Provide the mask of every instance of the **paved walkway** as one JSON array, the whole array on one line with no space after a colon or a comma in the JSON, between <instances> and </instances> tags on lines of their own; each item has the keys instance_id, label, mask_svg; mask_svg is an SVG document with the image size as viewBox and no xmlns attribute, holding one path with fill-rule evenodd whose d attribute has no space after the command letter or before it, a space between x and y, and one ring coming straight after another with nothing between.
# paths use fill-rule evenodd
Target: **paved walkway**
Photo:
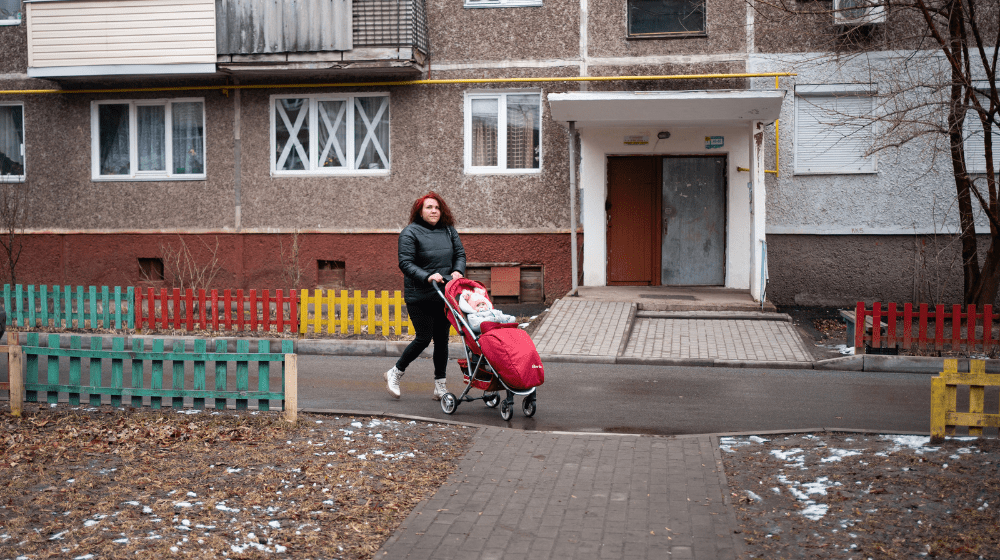
<instances>
[{"instance_id":1,"label":"paved walkway","mask_svg":"<svg viewBox=\"0 0 1000 560\"><path fill-rule=\"evenodd\" d=\"M728 492L717 439L712 436L672 437L542 433L496 428L480 428L473 448L434 496L418 505L374 558L390 560L507 559L734 559L743 548L735 516L727 500Z\"/></svg>"},{"instance_id":2,"label":"paved walkway","mask_svg":"<svg viewBox=\"0 0 1000 560\"><path fill-rule=\"evenodd\" d=\"M543 359L557 359L656 362L703 360L743 362L743 365L805 364L814 361L801 337L786 315L771 313L737 312L639 312L637 303L584 299L562 298L552 306L542 324L532 335L536 346Z\"/></svg>"},{"instance_id":3,"label":"paved walkway","mask_svg":"<svg viewBox=\"0 0 1000 560\"><path fill-rule=\"evenodd\" d=\"M556 301L544 319L543 323L533 334L532 338L540 354L587 356L617 356L620 352L621 348L637 309L637 304L628 302L603 302L563 298Z\"/></svg>"},{"instance_id":4,"label":"paved walkway","mask_svg":"<svg viewBox=\"0 0 1000 560\"><path fill-rule=\"evenodd\" d=\"M812 358L791 322L775 320L637 318L622 356L630 358L655 358L704 359L777 362L811 362Z\"/></svg>"}]
</instances>

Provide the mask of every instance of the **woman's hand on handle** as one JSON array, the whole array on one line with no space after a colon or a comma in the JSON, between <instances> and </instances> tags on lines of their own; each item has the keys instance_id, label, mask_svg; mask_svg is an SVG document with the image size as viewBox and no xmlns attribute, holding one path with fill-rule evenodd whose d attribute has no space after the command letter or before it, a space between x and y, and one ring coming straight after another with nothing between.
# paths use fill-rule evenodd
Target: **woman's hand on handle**
<instances>
[{"instance_id":1,"label":"woman's hand on handle","mask_svg":"<svg viewBox=\"0 0 1000 560\"><path fill-rule=\"evenodd\" d=\"M454 281L455 280L460 279L465 277L460 272L456 271L455 271L451 273L451 276Z\"/></svg>"},{"instance_id":2,"label":"woman's hand on handle","mask_svg":"<svg viewBox=\"0 0 1000 560\"><path fill-rule=\"evenodd\" d=\"M431 283L445 283L445 281L443 277L440 273L434 273L428 277L428 282Z\"/></svg>"}]
</instances>

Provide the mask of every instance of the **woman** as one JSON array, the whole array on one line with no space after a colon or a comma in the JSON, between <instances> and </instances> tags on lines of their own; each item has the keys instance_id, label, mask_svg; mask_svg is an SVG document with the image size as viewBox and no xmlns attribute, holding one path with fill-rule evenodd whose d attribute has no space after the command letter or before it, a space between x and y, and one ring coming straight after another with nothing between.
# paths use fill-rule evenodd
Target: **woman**
<instances>
[{"instance_id":1,"label":"woman","mask_svg":"<svg viewBox=\"0 0 1000 560\"><path fill-rule=\"evenodd\" d=\"M433 283L446 283L445 276L454 279L463 278L466 264L465 251L454 227L454 219L445 201L433 191L415 201L411 209L410 224L400 233L398 243L398 263L404 275L404 298L409 316L415 328L415 338L406 348L394 366L384 374L389 393L395 398L401 397L399 381L408 365L433 341L434 387L432 398L437 401L447 392L445 374L448 357L448 340L450 324L445 313L444 303L435 292Z\"/></svg>"}]
</instances>

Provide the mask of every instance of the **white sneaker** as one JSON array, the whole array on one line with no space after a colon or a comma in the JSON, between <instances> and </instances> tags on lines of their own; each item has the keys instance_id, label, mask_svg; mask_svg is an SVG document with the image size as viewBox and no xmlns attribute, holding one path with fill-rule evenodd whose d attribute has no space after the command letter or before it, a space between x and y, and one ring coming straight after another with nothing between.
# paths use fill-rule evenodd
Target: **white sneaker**
<instances>
[{"instance_id":1,"label":"white sneaker","mask_svg":"<svg viewBox=\"0 0 1000 560\"><path fill-rule=\"evenodd\" d=\"M432 399L439 401L443 395L447 393L446 380L444 379L435 379L435 385L434 390L432 395Z\"/></svg>"},{"instance_id":2,"label":"white sneaker","mask_svg":"<svg viewBox=\"0 0 1000 560\"><path fill-rule=\"evenodd\" d=\"M400 398L401 392L399 382L400 378L404 375L404 371L400 370L394 366L384 374L387 384L387 391L396 399Z\"/></svg>"}]
</instances>

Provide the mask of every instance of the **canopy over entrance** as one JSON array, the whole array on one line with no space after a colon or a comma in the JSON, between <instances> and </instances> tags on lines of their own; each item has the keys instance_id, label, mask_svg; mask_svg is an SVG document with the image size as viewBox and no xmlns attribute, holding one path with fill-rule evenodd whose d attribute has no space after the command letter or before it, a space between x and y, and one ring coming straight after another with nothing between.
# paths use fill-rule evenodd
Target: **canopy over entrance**
<instances>
[{"instance_id":1,"label":"canopy over entrance","mask_svg":"<svg viewBox=\"0 0 1000 560\"><path fill-rule=\"evenodd\" d=\"M784 90L707 90L701 91L651 92L588 92L554 93L548 95L551 115L556 122L576 122L576 128L653 126L662 125L685 126L749 124L754 121L772 122L777 119L785 94Z\"/></svg>"},{"instance_id":2,"label":"canopy over entrance","mask_svg":"<svg viewBox=\"0 0 1000 560\"><path fill-rule=\"evenodd\" d=\"M548 94L551 119L567 125L572 137L580 130L582 157L578 163L574 153L576 142L570 141L570 196L572 271L576 291L576 196L583 196L583 223L588 242L584 250L583 285L605 286L612 282L685 283L666 273L654 274L664 261L661 249L673 247L670 232L684 237L682 208L655 195L666 188L666 171L650 180L658 185L642 190L631 184L641 180L639 169L646 160L673 164L681 156L698 161L712 155L717 171L719 196L710 200L700 193L699 203L718 211L724 223L715 229L724 232L724 240L716 240L725 251L706 263L722 279L724 288L747 289L754 300L764 302L767 273L764 231L765 172L763 151L765 126L777 120L786 92L778 90L721 90L637 92L586 92ZM649 210L648 220L637 222L614 213L629 214L628 207L611 200L614 193L644 196L647 190L653 194L638 206ZM616 177L612 164L628 157L622 186L610 185ZM651 277L622 278L619 269L630 271L651 268ZM651 250L633 243L621 243L621 238L651 239ZM643 258L647 251L653 255L649 268ZM576 186L577 164L580 172L581 184Z\"/></svg>"}]
</instances>

